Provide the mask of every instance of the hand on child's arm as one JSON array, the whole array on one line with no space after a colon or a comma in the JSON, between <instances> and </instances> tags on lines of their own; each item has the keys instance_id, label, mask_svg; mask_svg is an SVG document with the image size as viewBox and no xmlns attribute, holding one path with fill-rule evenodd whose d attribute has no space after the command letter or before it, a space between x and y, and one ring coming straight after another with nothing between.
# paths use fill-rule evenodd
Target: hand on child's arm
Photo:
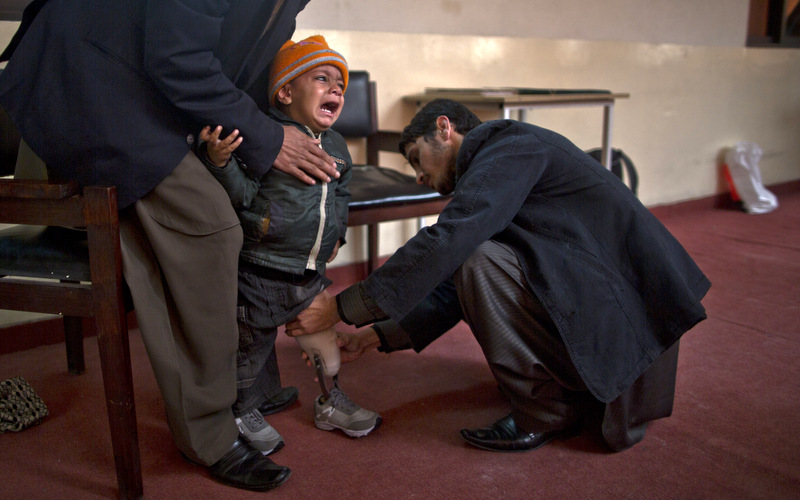
<instances>
[{"instance_id":1,"label":"hand on child's arm","mask_svg":"<svg viewBox=\"0 0 800 500\"><path fill-rule=\"evenodd\" d=\"M227 164L234 150L236 150L243 140L239 135L238 129L233 132L223 139L219 139L222 131L222 126L217 126L212 130L210 126L205 126L200 133L200 139L205 141L208 160L213 164L219 167L225 167Z\"/></svg>"}]
</instances>

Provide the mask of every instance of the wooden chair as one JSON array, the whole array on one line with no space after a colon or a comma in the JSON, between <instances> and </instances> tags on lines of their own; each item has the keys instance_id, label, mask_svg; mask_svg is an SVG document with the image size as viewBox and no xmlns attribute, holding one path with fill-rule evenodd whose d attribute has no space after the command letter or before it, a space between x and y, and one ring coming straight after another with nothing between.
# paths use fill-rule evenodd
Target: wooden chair
<instances>
[{"instance_id":1,"label":"wooden chair","mask_svg":"<svg viewBox=\"0 0 800 500\"><path fill-rule=\"evenodd\" d=\"M346 138L366 140L367 164L356 165L349 186L351 197L348 226L368 225L368 273L378 267L379 223L389 221L439 214L451 197L443 196L427 187L416 183L416 178L386 167L379 167L379 151L397 151L401 133L378 130L376 87L366 71L350 71L348 87L345 97L345 105L339 118L333 128Z\"/></svg>"},{"instance_id":2,"label":"wooden chair","mask_svg":"<svg viewBox=\"0 0 800 500\"><path fill-rule=\"evenodd\" d=\"M0 182L0 224L14 224L0 231L0 305L4 309L59 314L63 314L69 372L76 374L84 372L82 318L93 318L96 328L108 416L120 498L141 498L143 491L122 274L117 201L115 187L87 187L81 192L75 182L56 182L2 178Z\"/></svg>"}]
</instances>

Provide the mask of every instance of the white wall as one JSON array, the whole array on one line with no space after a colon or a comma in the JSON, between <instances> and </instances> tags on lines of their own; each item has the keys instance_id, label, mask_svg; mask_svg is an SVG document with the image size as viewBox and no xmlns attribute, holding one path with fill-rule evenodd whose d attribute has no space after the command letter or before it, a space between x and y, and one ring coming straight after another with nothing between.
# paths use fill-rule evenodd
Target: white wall
<instances>
[{"instance_id":1,"label":"white wall","mask_svg":"<svg viewBox=\"0 0 800 500\"><path fill-rule=\"evenodd\" d=\"M591 2L586 0L432 0L377 1L373 0L325 0L311 1L298 18L298 27L326 32L330 30L520 37L640 42L716 46L744 46L750 0L599 0Z\"/></svg>"}]
</instances>

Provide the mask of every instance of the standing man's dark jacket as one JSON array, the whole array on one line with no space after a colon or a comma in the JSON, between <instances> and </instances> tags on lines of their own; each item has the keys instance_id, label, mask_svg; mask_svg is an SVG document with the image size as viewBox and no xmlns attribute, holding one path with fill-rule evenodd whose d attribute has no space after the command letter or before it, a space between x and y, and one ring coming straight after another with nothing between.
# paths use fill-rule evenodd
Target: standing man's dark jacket
<instances>
[{"instance_id":1,"label":"standing man's dark jacket","mask_svg":"<svg viewBox=\"0 0 800 500\"><path fill-rule=\"evenodd\" d=\"M118 186L118 202L121 209L141 198L170 173L192 147L201 126L221 124L228 132L237 127L245 139L236 153L258 178L273 164L283 142L283 128L262 113L253 98L265 85L258 82L273 57L293 32L295 15L305 7L307 0L266 1L262 0L47 0L27 30L14 51L20 61L37 60L50 71L42 73L32 64L15 64L14 54L0 77L0 104L8 111L24 139L57 176L77 179L82 185L101 184ZM265 33L262 12L270 13L278 6L275 17ZM50 123L47 140L43 139L37 124ZM69 30L48 30L52 22L70 26ZM52 50L54 46L67 47L71 50Z\"/></svg>"},{"instance_id":2,"label":"standing man's dark jacket","mask_svg":"<svg viewBox=\"0 0 800 500\"><path fill-rule=\"evenodd\" d=\"M532 125L506 120L486 122L465 135L457 157L456 185L453 197L435 224L422 230L363 282L363 289L382 311L401 324L401 320L440 283L445 282L482 242L492 239L513 247L532 291L550 314L584 382L599 401L610 402L631 385L663 351L706 315L700 301L711 284L672 235L613 174L559 134ZM339 294L344 302L352 305L359 290L354 287ZM410 339L414 348L421 348L432 339L418 335Z\"/></svg>"}]
</instances>

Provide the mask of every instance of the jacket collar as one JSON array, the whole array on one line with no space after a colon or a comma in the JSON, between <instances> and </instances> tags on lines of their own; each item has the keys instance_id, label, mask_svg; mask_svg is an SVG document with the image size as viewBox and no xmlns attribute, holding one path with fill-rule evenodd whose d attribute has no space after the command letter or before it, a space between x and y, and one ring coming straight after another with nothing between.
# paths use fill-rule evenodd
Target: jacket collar
<instances>
[{"instance_id":1,"label":"jacket collar","mask_svg":"<svg viewBox=\"0 0 800 500\"><path fill-rule=\"evenodd\" d=\"M268 116L274 119L278 122L284 125L294 125L302 131L313 138L317 139L321 139L326 130L317 135L307 126L296 121L274 107L269 107L267 111Z\"/></svg>"}]
</instances>

